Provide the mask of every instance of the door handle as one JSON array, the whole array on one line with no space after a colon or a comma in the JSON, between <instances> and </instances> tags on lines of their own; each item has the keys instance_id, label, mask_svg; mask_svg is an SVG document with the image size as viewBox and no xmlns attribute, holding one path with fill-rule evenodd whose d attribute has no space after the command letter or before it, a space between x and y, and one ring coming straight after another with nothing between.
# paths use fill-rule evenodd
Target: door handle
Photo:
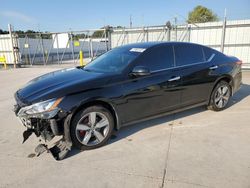
<instances>
[{"instance_id":1,"label":"door handle","mask_svg":"<svg viewBox=\"0 0 250 188\"><path fill-rule=\"evenodd\" d=\"M181 77L179 76L177 77L175 77L168 80L170 82L180 80Z\"/></svg>"},{"instance_id":2,"label":"door handle","mask_svg":"<svg viewBox=\"0 0 250 188\"><path fill-rule=\"evenodd\" d=\"M214 66L212 66L208 69L213 70L214 70L218 68L218 66L216 65Z\"/></svg>"}]
</instances>

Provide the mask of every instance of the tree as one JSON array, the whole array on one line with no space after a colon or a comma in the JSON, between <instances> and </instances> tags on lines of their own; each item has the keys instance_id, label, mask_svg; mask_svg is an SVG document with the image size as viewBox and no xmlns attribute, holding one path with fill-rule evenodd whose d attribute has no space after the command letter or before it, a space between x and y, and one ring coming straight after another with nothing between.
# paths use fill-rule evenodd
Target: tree
<instances>
[{"instance_id":1,"label":"tree","mask_svg":"<svg viewBox=\"0 0 250 188\"><path fill-rule=\"evenodd\" d=\"M105 35L103 30L98 30L96 31L92 34L93 39L94 38L104 38Z\"/></svg>"},{"instance_id":2,"label":"tree","mask_svg":"<svg viewBox=\"0 0 250 188\"><path fill-rule=\"evenodd\" d=\"M77 40L81 39L85 39L89 37L87 34L83 33L79 34L72 34L72 36L73 40L79 41Z\"/></svg>"},{"instance_id":3,"label":"tree","mask_svg":"<svg viewBox=\"0 0 250 188\"><path fill-rule=\"evenodd\" d=\"M106 26L101 28L101 29L105 29L106 33L106 38L108 36L108 32L112 31L114 29L121 29L126 27L118 26L114 27L109 25ZM105 36L104 30L98 30L96 31L92 34L93 39L94 38L104 38Z\"/></svg>"},{"instance_id":4,"label":"tree","mask_svg":"<svg viewBox=\"0 0 250 188\"><path fill-rule=\"evenodd\" d=\"M216 14L211 10L203 6L200 5L196 6L190 13L189 11L188 18L188 23L201 23L214 21L218 21L218 18Z\"/></svg>"},{"instance_id":5,"label":"tree","mask_svg":"<svg viewBox=\"0 0 250 188\"><path fill-rule=\"evenodd\" d=\"M0 29L0 34L8 34L10 32Z\"/></svg>"}]
</instances>

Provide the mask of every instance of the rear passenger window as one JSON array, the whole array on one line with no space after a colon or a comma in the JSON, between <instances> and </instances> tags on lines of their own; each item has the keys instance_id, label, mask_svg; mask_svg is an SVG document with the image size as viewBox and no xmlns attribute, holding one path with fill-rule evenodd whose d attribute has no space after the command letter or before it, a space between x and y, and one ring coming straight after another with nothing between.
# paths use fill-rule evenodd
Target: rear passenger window
<instances>
[{"instance_id":1,"label":"rear passenger window","mask_svg":"<svg viewBox=\"0 0 250 188\"><path fill-rule=\"evenodd\" d=\"M169 45L165 46L160 46L154 47L148 51L145 52L139 59L139 65L148 67L150 70L151 71L156 71L164 69L173 67L174 66L174 62L173 47Z\"/></svg>"},{"instance_id":2,"label":"rear passenger window","mask_svg":"<svg viewBox=\"0 0 250 188\"><path fill-rule=\"evenodd\" d=\"M214 50L206 47L203 47L203 49L206 61L208 61L213 54L215 53Z\"/></svg>"},{"instance_id":3,"label":"rear passenger window","mask_svg":"<svg viewBox=\"0 0 250 188\"><path fill-rule=\"evenodd\" d=\"M225 58L225 54L222 53L214 49L206 47L203 47L204 54L206 59L206 61L211 60L209 59L213 56L211 55L216 55L214 56L218 59L223 58Z\"/></svg>"},{"instance_id":4,"label":"rear passenger window","mask_svg":"<svg viewBox=\"0 0 250 188\"><path fill-rule=\"evenodd\" d=\"M187 65L197 63L204 62L204 58L203 54L202 47L198 45L186 44L182 44L180 45L176 45L174 48L175 51L176 65L179 66Z\"/></svg>"}]
</instances>

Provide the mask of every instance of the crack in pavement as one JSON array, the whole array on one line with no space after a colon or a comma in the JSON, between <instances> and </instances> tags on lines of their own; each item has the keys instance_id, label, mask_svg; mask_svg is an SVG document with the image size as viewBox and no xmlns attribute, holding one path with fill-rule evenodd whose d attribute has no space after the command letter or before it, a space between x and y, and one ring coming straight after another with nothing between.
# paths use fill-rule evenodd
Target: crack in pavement
<instances>
[{"instance_id":1,"label":"crack in pavement","mask_svg":"<svg viewBox=\"0 0 250 188\"><path fill-rule=\"evenodd\" d=\"M173 114L173 121L170 123L172 123L171 125L170 136L168 142L168 147L166 155L164 168L162 180L162 183L160 187L163 188L165 183L165 177L167 177L167 175L168 161L170 150L171 140L173 132L173 126L172 126L174 123L176 116L176 114Z\"/></svg>"},{"instance_id":2,"label":"crack in pavement","mask_svg":"<svg viewBox=\"0 0 250 188\"><path fill-rule=\"evenodd\" d=\"M167 179L165 180L173 183L175 182L180 183L181 183L185 184L198 186L201 187L214 188L209 186L208 186L197 183L184 181L171 179Z\"/></svg>"},{"instance_id":3,"label":"crack in pavement","mask_svg":"<svg viewBox=\"0 0 250 188\"><path fill-rule=\"evenodd\" d=\"M168 148L166 154L165 165L162 178L162 183L160 187L160 188L164 188L165 184L167 185L166 182L167 181L175 182L198 186L200 187L204 187L211 188L211 187L197 183L191 182L182 181L178 180L170 179L167 178L168 170L168 166L170 150L172 138L173 133L174 125L176 118L176 114L172 114L174 115L173 120L169 125L170 127L171 125L171 129L170 136L168 142ZM184 127L183 125L182 127Z\"/></svg>"}]
</instances>

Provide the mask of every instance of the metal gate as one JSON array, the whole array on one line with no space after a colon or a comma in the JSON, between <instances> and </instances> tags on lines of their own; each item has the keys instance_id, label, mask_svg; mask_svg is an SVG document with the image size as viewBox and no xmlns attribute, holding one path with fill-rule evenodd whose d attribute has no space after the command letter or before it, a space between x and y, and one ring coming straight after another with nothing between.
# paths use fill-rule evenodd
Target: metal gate
<instances>
[{"instance_id":1,"label":"metal gate","mask_svg":"<svg viewBox=\"0 0 250 188\"><path fill-rule=\"evenodd\" d=\"M94 57L99 55L109 50L110 48L108 37L108 33L106 29L100 29L98 30L74 31L58 33L27 33L18 35L18 42L19 50L21 58L21 63L25 65L37 65L60 64L71 63L75 64L79 64L80 58L81 53L86 61L87 62ZM95 33L99 33L98 37L95 37Z\"/></svg>"}]
</instances>

